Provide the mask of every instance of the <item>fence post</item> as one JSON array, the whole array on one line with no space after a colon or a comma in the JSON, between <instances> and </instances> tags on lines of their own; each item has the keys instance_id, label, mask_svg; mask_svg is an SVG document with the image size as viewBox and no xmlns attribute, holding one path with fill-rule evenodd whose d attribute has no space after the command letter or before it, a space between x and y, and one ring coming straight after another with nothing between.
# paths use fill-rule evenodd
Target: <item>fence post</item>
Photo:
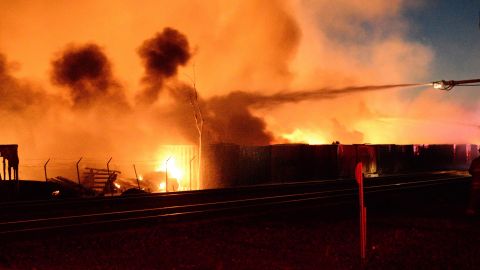
<instances>
[{"instance_id":1,"label":"fence post","mask_svg":"<svg viewBox=\"0 0 480 270\"><path fill-rule=\"evenodd\" d=\"M77 162L76 164L77 176L79 186L81 184L80 181L79 166L80 161L84 158L82 156Z\"/></svg>"},{"instance_id":2,"label":"fence post","mask_svg":"<svg viewBox=\"0 0 480 270\"><path fill-rule=\"evenodd\" d=\"M168 163L171 158L171 156L166 160L165 165L165 173L166 171L165 178L165 191L167 194L168 190Z\"/></svg>"},{"instance_id":3,"label":"fence post","mask_svg":"<svg viewBox=\"0 0 480 270\"><path fill-rule=\"evenodd\" d=\"M110 190L111 188L111 196L115 195L112 193L114 193L113 191L114 187L113 189L114 186L112 182L110 182L111 178L110 180L110 176L109 163L111 162L112 158L111 156L107 163L107 170L108 178L107 182L109 185Z\"/></svg>"},{"instance_id":4,"label":"fence post","mask_svg":"<svg viewBox=\"0 0 480 270\"><path fill-rule=\"evenodd\" d=\"M139 190L141 190L138 176L136 169L136 167L134 163L133 166L135 174L138 187Z\"/></svg>"},{"instance_id":5,"label":"fence post","mask_svg":"<svg viewBox=\"0 0 480 270\"><path fill-rule=\"evenodd\" d=\"M49 158L44 165L44 169L45 179L46 183L48 179L47 174L47 166L50 160L50 158Z\"/></svg>"},{"instance_id":6,"label":"fence post","mask_svg":"<svg viewBox=\"0 0 480 270\"><path fill-rule=\"evenodd\" d=\"M190 173L190 192L192 189L192 163L194 159L195 161L196 156L193 156L191 160L190 161L190 169L189 167L190 171L189 169Z\"/></svg>"}]
</instances>

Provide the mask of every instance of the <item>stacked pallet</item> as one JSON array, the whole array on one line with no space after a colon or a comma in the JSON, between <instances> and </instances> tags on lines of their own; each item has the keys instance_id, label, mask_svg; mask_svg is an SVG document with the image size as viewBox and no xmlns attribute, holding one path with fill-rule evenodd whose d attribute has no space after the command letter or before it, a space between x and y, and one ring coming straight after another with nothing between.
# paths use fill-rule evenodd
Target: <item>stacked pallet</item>
<instances>
[{"instance_id":1,"label":"stacked pallet","mask_svg":"<svg viewBox=\"0 0 480 270\"><path fill-rule=\"evenodd\" d=\"M101 195L109 193L115 193L115 186L114 184L117 177L121 172L116 170L94 168L86 167L83 176L83 185L95 191L95 193Z\"/></svg>"}]
</instances>

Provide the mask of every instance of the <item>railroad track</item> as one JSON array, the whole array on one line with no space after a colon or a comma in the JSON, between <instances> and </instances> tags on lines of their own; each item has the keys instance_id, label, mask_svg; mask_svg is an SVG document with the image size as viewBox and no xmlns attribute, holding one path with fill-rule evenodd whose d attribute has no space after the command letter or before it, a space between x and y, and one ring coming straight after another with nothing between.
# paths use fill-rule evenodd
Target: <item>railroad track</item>
<instances>
[{"instance_id":1,"label":"railroad track","mask_svg":"<svg viewBox=\"0 0 480 270\"><path fill-rule=\"evenodd\" d=\"M302 208L332 207L336 205L355 205L357 198L357 187L352 179L336 181L329 180L313 182L213 190L172 193L143 196L99 198L87 200L44 201L0 204L1 217L0 222L0 237L6 237L23 233L35 233L45 231L69 230L75 228L90 228L120 225L125 226L150 222L161 222L178 221L219 217L258 214L282 211L290 211ZM389 195L401 192L418 192L440 188L449 188L457 185L468 185L470 177L463 175L445 173L425 175L386 177L366 180L365 195L367 199L373 203L380 202Z\"/></svg>"}]
</instances>

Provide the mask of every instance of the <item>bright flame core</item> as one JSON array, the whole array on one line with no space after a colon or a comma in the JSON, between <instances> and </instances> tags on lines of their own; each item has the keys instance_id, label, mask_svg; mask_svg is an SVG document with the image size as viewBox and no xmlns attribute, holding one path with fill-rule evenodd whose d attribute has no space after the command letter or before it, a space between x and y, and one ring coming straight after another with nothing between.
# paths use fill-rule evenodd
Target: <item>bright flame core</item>
<instances>
[{"instance_id":1,"label":"bright flame core","mask_svg":"<svg viewBox=\"0 0 480 270\"><path fill-rule=\"evenodd\" d=\"M160 172L164 172L168 173L168 179L173 178L180 182L183 178L184 174L184 171L177 166L176 163L176 158L174 157L169 157L159 164L155 170L155 171Z\"/></svg>"},{"instance_id":2,"label":"bright flame core","mask_svg":"<svg viewBox=\"0 0 480 270\"><path fill-rule=\"evenodd\" d=\"M165 182L161 182L159 185L159 191L165 191L166 186Z\"/></svg>"},{"instance_id":3,"label":"bright flame core","mask_svg":"<svg viewBox=\"0 0 480 270\"><path fill-rule=\"evenodd\" d=\"M197 160L192 158L197 156L196 146L192 145L161 145L156 152L154 160L155 160L153 170L158 173L161 179L156 180L154 184L161 191L183 191L187 190L198 189L199 185L197 171L198 173L198 165ZM167 182L168 186L166 188L163 183ZM166 181L166 177L168 177L168 181Z\"/></svg>"},{"instance_id":4,"label":"bright flame core","mask_svg":"<svg viewBox=\"0 0 480 270\"><path fill-rule=\"evenodd\" d=\"M290 141L290 142L297 143L297 142L306 143L311 145L320 144L325 144L328 142L322 136L317 133L308 131L306 131L299 129L295 129L292 133L288 134L283 134L282 137Z\"/></svg>"}]
</instances>

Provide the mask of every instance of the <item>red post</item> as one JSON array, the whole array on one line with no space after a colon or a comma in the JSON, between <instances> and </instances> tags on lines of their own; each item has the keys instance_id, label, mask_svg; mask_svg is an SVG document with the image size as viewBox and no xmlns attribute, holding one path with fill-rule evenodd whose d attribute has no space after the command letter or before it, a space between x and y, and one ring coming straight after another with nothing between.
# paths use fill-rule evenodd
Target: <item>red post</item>
<instances>
[{"instance_id":1,"label":"red post","mask_svg":"<svg viewBox=\"0 0 480 270\"><path fill-rule=\"evenodd\" d=\"M360 232L360 252L361 256L362 264L365 262L366 254L366 208L364 205L364 200L363 181L362 164L360 161L356 166L355 171L355 175L357 183L359 187L359 202Z\"/></svg>"}]
</instances>

